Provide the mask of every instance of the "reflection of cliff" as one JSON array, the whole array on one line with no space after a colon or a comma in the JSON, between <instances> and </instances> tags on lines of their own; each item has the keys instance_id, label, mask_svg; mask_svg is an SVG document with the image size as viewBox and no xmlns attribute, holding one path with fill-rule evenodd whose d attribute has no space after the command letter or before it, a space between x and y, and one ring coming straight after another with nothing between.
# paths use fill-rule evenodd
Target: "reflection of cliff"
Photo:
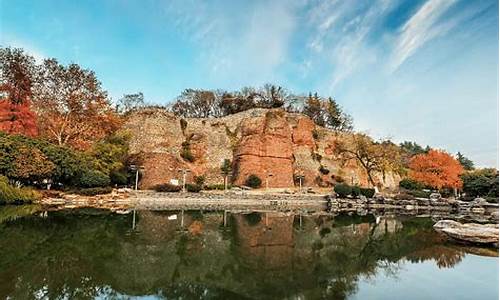
<instances>
[{"instance_id":1,"label":"reflection of cliff","mask_svg":"<svg viewBox=\"0 0 500 300\"><path fill-rule=\"evenodd\" d=\"M234 216L238 252L243 256L246 262L252 266L262 269L277 269L290 267L293 254L293 224L294 216L276 212L257 214L258 213L247 214L239 214Z\"/></svg>"},{"instance_id":2,"label":"reflection of cliff","mask_svg":"<svg viewBox=\"0 0 500 300\"><path fill-rule=\"evenodd\" d=\"M0 298L24 299L43 298L87 299L126 296L155 295L150 298L187 298L238 299L242 298L261 299L345 299L355 292L360 276L369 276L385 271L397 271L392 263L405 259L415 263L432 258L441 266L452 267L462 260L464 253L476 251L460 247L448 248L432 228L432 221L420 219L381 218L377 225L374 217L337 216L307 216L300 219L286 214L234 214L230 228L221 227L223 213L185 212L185 231L179 231L180 219L167 221L168 216L176 212L139 212L137 232L130 232L132 215L81 214L53 212L47 218L33 217L21 218L2 223L0 227L0 271ZM201 226L195 235L187 229Z\"/></svg>"}]
</instances>

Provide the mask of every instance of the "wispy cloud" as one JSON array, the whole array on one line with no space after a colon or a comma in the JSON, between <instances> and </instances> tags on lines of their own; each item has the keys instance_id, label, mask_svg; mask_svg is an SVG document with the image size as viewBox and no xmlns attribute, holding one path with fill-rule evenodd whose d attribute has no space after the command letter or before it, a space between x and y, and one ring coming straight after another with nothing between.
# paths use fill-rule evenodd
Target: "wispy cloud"
<instances>
[{"instance_id":1,"label":"wispy cloud","mask_svg":"<svg viewBox=\"0 0 500 300\"><path fill-rule=\"evenodd\" d=\"M183 2L167 5L166 10L167 14L181 15L177 20L176 25L185 35L189 39L200 46L199 59L200 65L205 67L214 78L225 78L230 77L234 81L253 83L247 81L268 81L276 75L278 66L287 60L290 39L296 27L296 5L286 5L281 1L273 1L271 2L250 2L243 8L233 9L225 7L224 3L208 6L198 2L187 5Z\"/></svg>"},{"instance_id":2,"label":"wispy cloud","mask_svg":"<svg viewBox=\"0 0 500 300\"><path fill-rule=\"evenodd\" d=\"M439 23L440 17L457 1L453 0L428 0L405 24L402 28L394 49L390 69L394 71L419 49L429 41L439 36L444 34L455 25L453 22Z\"/></svg>"}]
</instances>

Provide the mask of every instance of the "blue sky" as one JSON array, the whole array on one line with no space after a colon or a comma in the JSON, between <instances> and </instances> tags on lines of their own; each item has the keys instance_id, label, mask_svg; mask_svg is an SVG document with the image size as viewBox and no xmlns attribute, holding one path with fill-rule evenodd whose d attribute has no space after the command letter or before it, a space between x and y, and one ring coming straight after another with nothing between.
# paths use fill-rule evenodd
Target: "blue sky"
<instances>
[{"instance_id":1,"label":"blue sky","mask_svg":"<svg viewBox=\"0 0 500 300\"><path fill-rule=\"evenodd\" d=\"M377 138L390 137L396 141L411 140L455 153L459 150L481 166L498 166L498 2L493 0L414 0L322 1L308 0L286 1L152 1L98 1L0 0L0 43L4 46L22 47L37 58L55 57L64 63L74 62L95 71L112 98L117 99L124 94L142 91L149 102L167 104L185 88L196 88L236 90L243 86L258 86L268 82L282 85L297 93L316 91L325 96L334 96L354 118L356 130L366 132Z\"/></svg>"}]
</instances>

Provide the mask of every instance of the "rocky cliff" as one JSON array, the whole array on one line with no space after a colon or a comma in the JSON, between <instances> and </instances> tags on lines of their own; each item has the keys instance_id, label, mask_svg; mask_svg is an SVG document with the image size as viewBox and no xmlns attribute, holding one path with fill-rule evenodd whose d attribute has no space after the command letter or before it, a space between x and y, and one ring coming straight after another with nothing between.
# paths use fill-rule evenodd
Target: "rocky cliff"
<instances>
[{"instance_id":1,"label":"rocky cliff","mask_svg":"<svg viewBox=\"0 0 500 300\"><path fill-rule=\"evenodd\" d=\"M294 187L296 175L304 175L304 186L331 186L336 182L343 182L365 186L369 185L366 172L356 161L344 161L333 153L333 142L337 139L343 139L346 135L317 126L305 115L285 112L281 109L255 109L221 118L203 119L182 119L166 111L157 109L147 109L131 114L124 127L132 133L130 153L135 161L145 167L140 183L142 188L149 188L157 184L181 178L180 169L189 169L188 182L195 176L204 175L207 183L223 183L223 178L220 171L220 167L224 159L230 159L233 164L232 183L239 185L243 184L251 173L261 177L264 186L275 187ZM399 177L393 174L377 174L376 179L380 187L392 188L398 184Z\"/></svg>"}]
</instances>

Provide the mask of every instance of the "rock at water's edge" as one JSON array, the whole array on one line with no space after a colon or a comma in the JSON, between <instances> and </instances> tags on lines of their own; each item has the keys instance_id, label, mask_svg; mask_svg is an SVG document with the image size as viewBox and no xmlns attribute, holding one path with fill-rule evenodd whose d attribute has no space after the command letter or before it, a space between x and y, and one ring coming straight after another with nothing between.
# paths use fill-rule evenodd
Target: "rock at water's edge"
<instances>
[{"instance_id":1,"label":"rock at water's edge","mask_svg":"<svg viewBox=\"0 0 500 300\"><path fill-rule=\"evenodd\" d=\"M470 223L462 224L458 222L451 220L440 220L433 226L436 231L446 234L449 237L456 240L473 243L484 244L493 244L497 245L499 240L499 229L498 224L482 224Z\"/></svg>"}]
</instances>

